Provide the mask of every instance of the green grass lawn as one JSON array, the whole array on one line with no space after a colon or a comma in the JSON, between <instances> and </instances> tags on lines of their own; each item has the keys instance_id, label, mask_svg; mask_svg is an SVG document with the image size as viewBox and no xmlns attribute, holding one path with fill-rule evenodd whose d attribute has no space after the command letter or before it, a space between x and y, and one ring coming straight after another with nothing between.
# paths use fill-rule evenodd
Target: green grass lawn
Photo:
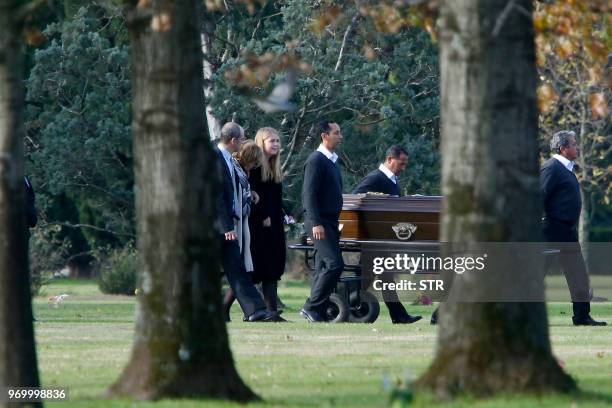
<instances>
[{"instance_id":1,"label":"green grass lawn","mask_svg":"<svg viewBox=\"0 0 612 408\"><path fill-rule=\"evenodd\" d=\"M428 324L434 306L409 306L410 313L423 315L424 319L416 324L404 326L392 325L383 305L382 316L373 324L308 324L298 316L298 310L308 293L308 288L300 282L287 282L280 289L281 298L288 306L283 316L292 322L285 324L265 323L251 324L242 322L239 306L234 307L229 330L232 349L240 375L265 401L254 406L293 406L378 407L387 405L388 392L383 389L383 378L415 378L426 369L433 356L437 328ZM48 405L95 407L162 406L174 407L211 406L215 407L240 406L225 402L186 400L166 400L153 403L136 403L129 401L99 399L103 392L118 376L128 358L132 341L135 300L129 297L101 295L94 281L58 280L44 287L43 295L35 299L36 331L39 365L44 387L69 387L70 401ZM612 405L612 327L598 328L572 327L571 322L571 305L567 303L553 303L549 305L550 328L554 352L563 363L567 371L577 379L582 392L572 396L552 396L543 398L508 396L482 401L460 400L438 406L475 407L607 407ZM612 303L592 304L592 315L612 323ZM50 307L46 298L64 293L71 295L56 308ZM567 290L562 278L552 277L548 286L549 290ZM431 406L435 403L430 396L417 396L414 406Z\"/></svg>"}]
</instances>

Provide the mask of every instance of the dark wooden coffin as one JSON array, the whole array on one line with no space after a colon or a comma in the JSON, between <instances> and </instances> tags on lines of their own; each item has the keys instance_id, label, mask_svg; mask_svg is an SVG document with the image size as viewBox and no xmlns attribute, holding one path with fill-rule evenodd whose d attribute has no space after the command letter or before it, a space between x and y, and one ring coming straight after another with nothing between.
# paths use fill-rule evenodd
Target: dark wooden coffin
<instances>
[{"instance_id":1,"label":"dark wooden coffin","mask_svg":"<svg viewBox=\"0 0 612 408\"><path fill-rule=\"evenodd\" d=\"M402 242L425 241L438 241L441 206L441 196L411 196L399 197L383 195L375 195L369 194L343 194L344 205L338 222L342 225L341 240L381 240Z\"/></svg>"}]
</instances>

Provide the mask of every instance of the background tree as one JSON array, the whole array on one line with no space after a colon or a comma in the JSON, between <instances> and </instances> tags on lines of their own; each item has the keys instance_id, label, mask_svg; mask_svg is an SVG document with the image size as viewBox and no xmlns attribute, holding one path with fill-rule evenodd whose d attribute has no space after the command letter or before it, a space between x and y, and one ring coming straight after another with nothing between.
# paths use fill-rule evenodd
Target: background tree
<instances>
[{"instance_id":1,"label":"background tree","mask_svg":"<svg viewBox=\"0 0 612 408\"><path fill-rule=\"evenodd\" d=\"M39 383L32 319L32 309L30 291L26 224L24 211L25 205L25 190L23 176L23 140L24 136L23 115L23 104L24 94L22 80L24 64L24 45L22 37L23 23L29 12L29 4L20 1L0 0L0 155L2 159L0 169L0 257L0 339L0 386L38 387ZM4 400L0 405L6 406Z\"/></svg>"},{"instance_id":2,"label":"background tree","mask_svg":"<svg viewBox=\"0 0 612 408\"><path fill-rule=\"evenodd\" d=\"M583 251L588 255L588 242L595 223L600 229L612 227L609 221L612 214L612 140L610 136L611 127L608 112L608 101L610 97L610 83L608 60L608 53L612 45L609 30L611 20L608 2L601 0L590 0L578 2L567 0L560 0L555 2L536 2L535 25L537 31L538 69L542 82L538 91L540 99L540 126L544 152L548 153L548 147L551 136L560 129L572 129L577 133L581 151L577 175L581 183L583 202L579 233ZM595 240L604 239L603 233L599 238L594 234Z\"/></svg>"},{"instance_id":3,"label":"background tree","mask_svg":"<svg viewBox=\"0 0 612 408\"><path fill-rule=\"evenodd\" d=\"M440 240L469 247L481 242L526 242L539 240L539 219L541 214L537 134L538 130L536 95L537 78L531 0L450 0L442 2L440 13L440 31L442 142L442 170L444 203ZM568 391L575 388L575 382L564 373L551 352L545 303L455 303L441 303L437 349L432 364L419 380L418 385L446 398L462 393L485 396L501 392L533 392ZM455 275L453 286L460 291L478 290L483 281L465 275ZM517 255L516 279L534 279L534 267Z\"/></svg>"},{"instance_id":4,"label":"background tree","mask_svg":"<svg viewBox=\"0 0 612 408\"><path fill-rule=\"evenodd\" d=\"M410 171L403 173L401 182L405 193L438 194L439 190L437 50L428 35L419 29L388 24L393 30L376 32L381 23L354 5L332 2L335 11L327 13L327 7L313 0L278 0L265 2L207 2L208 10L201 15L203 46L209 51L203 60L207 66L207 102L216 120L223 121L234 118L246 124L248 133L269 124L281 129L284 145L283 158L286 198L298 209L303 161L318 142L307 137L309 128L319 115L328 115L343 123L345 132L342 160L347 191L381 160L387 145L402 142L411 152ZM65 260L97 252L106 247L119 248L131 243L135 229L132 188L133 184L129 98L131 91L127 36L123 18L114 2L93 2L84 10L82 1L58 2L55 23L51 17L41 20L40 47L31 55L32 67L27 78L27 168L37 192L44 233L36 235L36 255L42 260L58 242L68 242ZM299 108L296 112L264 114L253 104L253 97L266 95L284 77L287 67L306 72L299 77L292 102ZM338 13L341 5L347 13Z\"/></svg>"},{"instance_id":5,"label":"background tree","mask_svg":"<svg viewBox=\"0 0 612 408\"><path fill-rule=\"evenodd\" d=\"M127 1L127 18L132 46L133 94L133 127L138 235L138 242L143 265L134 341L131 357L118 381L110 389L110 394L133 396L140 399L156 399L164 397L211 397L247 401L257 397L241 380L234 366L222 313L218 241L213 223L216 211L214 203L217 170L215 157L208 139L203 109L204 105L198 0Z\"/></svg>"},{"instance_id":6,"label":"background tree","mask_svg":"<svg viewBox=\"0 0 612 408\"><path fill-rule=\"evenodd\" d=\"M29 173L37 192L37 203L45 221L63 226L55 235L57 239L70 238L72 251L68 255L80 254L105 245L122 245L132 240L134 235L133 180L129 100L131 96L130 71L126 30L121 19L110 9L91 7L81 9L68 21L48 25L44 32L48 44L34 53L34 64L27 81L27 117ZM84 229L75 229L73 225L86 225Z\"/></svg>"},{"instance_id":7,"label":"background tree","mask_svg":"<svg viewBox=\"0 0 612 408\"><path fill-rule=\"evenodd\" d=\"M224 18L209 35L215 57L214 95L210 103L216 117L225 120L234 118L245 125L248 134L252 135L261 126L275 126L281 131L286 198L299 208L303 164L307 156L320 142L309 137L310 126L321 116L331 117L342 125L344 138L340 154L346 192L380 162L387 147L392 143L404 144L411 154L410 169L402 175L401 183L406 193L439 194L438 120L439 116L437 57L436 49L427 33L413 27L400 27L382 32L376 30L376 21L355 5L344 2L323 3L309 0L268 1L264 6L254 5L251 13L245 5L235 5L223 14ZM284 80L287 68L301 71L291 102L295 103L297 111L263 114L256 106L252 98L266 96L275 85Z\"/></svg>"}]
</instances>

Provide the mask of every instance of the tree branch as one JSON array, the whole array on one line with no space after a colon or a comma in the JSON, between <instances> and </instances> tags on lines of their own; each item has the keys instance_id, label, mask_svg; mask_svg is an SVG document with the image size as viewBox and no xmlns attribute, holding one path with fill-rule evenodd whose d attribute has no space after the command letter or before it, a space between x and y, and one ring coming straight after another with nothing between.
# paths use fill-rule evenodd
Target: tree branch
<instances>
[{"instance_id":1,"label":"tree branch","mask_svg":"<svg viewBox=\"0 0 612 408\"><path fill-rule=\"evenodd\" d=\"M502 27L513 8L514 8L515 4L515 0L510 0L506 5L500 14L496 21L494 28L492 32L492 36L495 37L498 35L501 30Z\"/></svg>"},{"instance_id":2,"label":"tree branch","mask_svg":"<svg viewBox=\"0 0 612 408\"><path fill-rule=\"evenodd\" d=\"M307 98L305 101L299 117L298 117L293 136L291 142L289 152L283 163L281 167L282 171L284 171L288 165L295 151L297 136L299 133L301 127L301 123L306 113L306 107L308 104Z\"/></svg>"},{"instance_id":3,"label":"tree branch","mask_svg":"<svg viewBox=\"0 0 612 408\"><path fill-rule=\"evenodd\" d=\"M360 17L358 12L352 19L345 32L336 65L334 71L338 71L342 67L345 51L349 40Z\"/></svg>"},{"instance_id":4,"label":"tree branch","mask_svg":"<svg viewBox=\"0 0 612 408\"><path fill-rule=\"evenodd\" d=\"M73 224L66 222L50 222L45 225L57 225L75 229L80 228L86 228L91 229L96 231L109 233L118 236L125 236L127 237L136 238L135 234L117 232L115 231L103 228L88 224Z\"/></svg>"}]
</instances>

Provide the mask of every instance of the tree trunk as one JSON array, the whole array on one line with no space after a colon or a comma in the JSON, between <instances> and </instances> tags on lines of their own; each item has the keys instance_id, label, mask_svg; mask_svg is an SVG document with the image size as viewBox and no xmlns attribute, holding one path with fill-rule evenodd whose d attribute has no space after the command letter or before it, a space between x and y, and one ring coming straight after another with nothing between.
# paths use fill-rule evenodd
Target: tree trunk
<instances>
[{"instance_id":1,"label":"tree trunk","mask_svg":"<svg viewBox=\"0 0 612 408\"><path fill-rule=\"evenodd\" d=\"M23 101L24 95L22 83L23 56L22 49L21 24L16 17L18 1L0 0L0 209L0 289L0 387L38 387L39 383L34 337L29 275L28 249L25 213L25 189L23 175L23 141L25 134L23 123ZM0 401L0 406L4 406L5 402Z\"/></svg>"},{"instance_id":2,"label":"tree trunk","mask_svg":"<svg viewBox=\"0 0 612 408\"><path fill-rule=\"evenodd\" d=\"M589 245L590 239L589 235L591 224L591 213L592 209L591 202L591 192L592 188L583 182L590 179L587 168L588 158L593 154L587 146L587 134L586 127L588 119L587 113L588 99L585 85L580 83L582 89L580 93L581 95L581 113L579 133L579 137L578 141L580 146L582 164L580 168L582 184L580 189L582 204L582 208L579 220L578 232L579 240L584 259L588 269L590 261L589 250Z\"/></svg>"},{"instance_id":3,"label":"tree trunk","mask_svg":"<svg viewBox=\"0 0 612 408\"><path fill-rule=\"evenodd\" d=\"M536 77L532 4L530 0L446 0L442 4L440 34L443 185L444 203L441 230L441 241L452 243L475 244L481 242L519 242L538 241L541 209L540 205L537 138ZM564 373L551 353L545 303L450 303L440 305L439 332L436 354L431 366L417 382L418 387L433 391L441 398L449 398L462 393L484 397L499 392L531 392L566 391L576 388L573 379ZM463 275L455 275L453 285L460 290L477 290L482 281L471 279L467 272ZM514 268L535 276L539 275L532 265L524 264Z\"/></svg>"},{"instance_id":4,"label":"tree trunk","mask_svg":"<svg viewBox=\"0 0 612 408\"><path fill-rule=\"evenodd\" d=\"M119 379L109 390L111 395L126 395L141 399L158 399L164 397L202 397L248 401L258 398L243 382L235 369L222 313L218 237L213 227L218 176L215 157L208 139L203 110L202 56L198 20L200 2L195 0L147 2L130 1L126 11L132 44L133 94L133 132L136 181L137 185L136 204L139 248L142 259L142 271L138 301L134 342L130 360Z\"/></svg>"},{"instance_id":5,"label":"tree trunk","mask_svg":"<svg viewBox=\"0 0 612 408\"><path fill-rule=\"evenodd\" d=\"M214 140L220 137L221 125L220 121L216 119L213 113L212 107L207 103L205 108L206 114L206 118L208 126L208 132L211 140ZM210 100L213 95L212 89L213 65L206 57L203 61L204 89L204 93L206 101ZM202 48L203 54L210 57L212 50L212 46L210 38L204 31L201 35Z\"/></svg>"}]
</instances>

